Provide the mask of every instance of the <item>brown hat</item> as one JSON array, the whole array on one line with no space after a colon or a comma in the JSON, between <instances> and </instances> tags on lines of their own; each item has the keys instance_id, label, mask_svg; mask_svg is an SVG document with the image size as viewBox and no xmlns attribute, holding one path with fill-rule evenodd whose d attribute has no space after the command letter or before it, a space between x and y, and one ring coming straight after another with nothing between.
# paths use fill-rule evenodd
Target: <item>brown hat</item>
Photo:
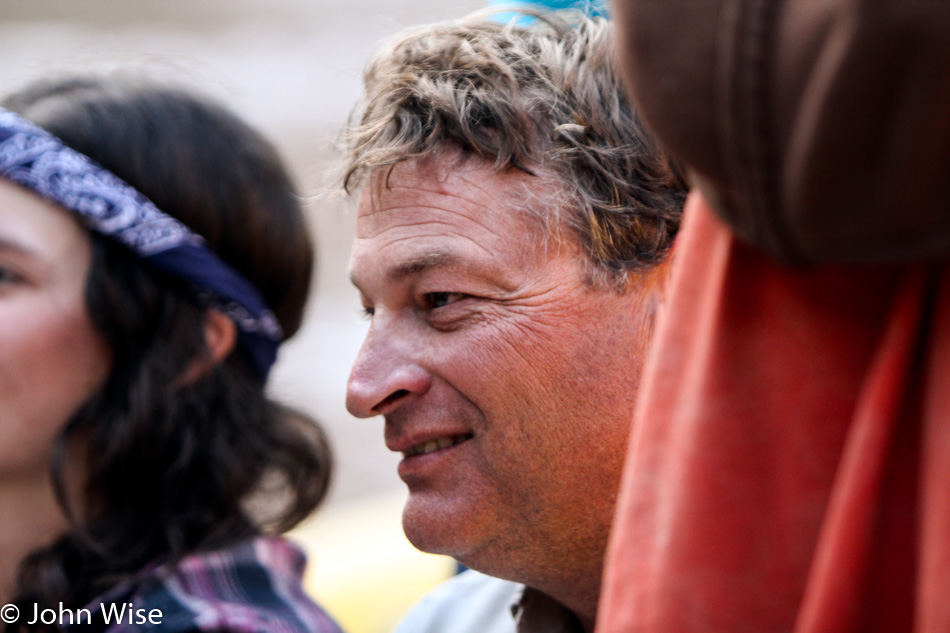
<instances>
[{"instance_id":1,"label":"brown hat","mask_svg":"<svg viewBox=\"0 0 950 633\"><path fill-rule=\"evenodd\" d=\"M884 262L950 255L950 1L935 0L613 0L620 31L621 63L643 117L672 153L689 166L694 182L737 234L780 259L793 262Z\"/></svg>"}]
</instances>

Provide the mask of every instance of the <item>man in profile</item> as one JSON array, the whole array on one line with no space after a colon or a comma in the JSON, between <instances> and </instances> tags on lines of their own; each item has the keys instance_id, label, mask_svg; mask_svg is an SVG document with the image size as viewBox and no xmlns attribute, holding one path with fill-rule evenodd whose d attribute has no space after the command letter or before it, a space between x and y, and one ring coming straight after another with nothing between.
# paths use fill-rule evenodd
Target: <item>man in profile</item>
<instances>
[{"instance_id":1,"label":"man in profile","mask_svg":"<svg viewBox=\"0 0 950 633\"><path fill-rule=\"evenodd\" d=\"M360 119L349 132L346 189L360 198L350 271L371 324L348 383L347 406L357 417L385 416L385 444L403 455L398 471L410 491L402 522L408 538L422 551L445 554L490 577L467 575L443 588L407 620L406 629L461 631L515 630L506 595L516 588L518 631L591 631L595 621L604 555L643 361L666 275L664 261L677 228L685 192L682 180L642 130L624 96L613 64L610 25L602 19L542 17L526 28L474 19L413 29L392 40L368 65Z\"/></svg>"}]
</instances>

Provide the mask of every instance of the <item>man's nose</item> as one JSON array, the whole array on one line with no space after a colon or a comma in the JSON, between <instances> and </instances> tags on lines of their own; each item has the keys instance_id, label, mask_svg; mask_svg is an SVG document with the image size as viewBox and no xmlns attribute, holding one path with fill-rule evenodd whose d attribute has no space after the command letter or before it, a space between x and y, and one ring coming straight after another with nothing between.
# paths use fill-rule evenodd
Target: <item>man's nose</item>
<instances>
[{"instance_id":1,"label":"man's nose","mask_svg":"<svg viewBox=\"0 0 950 633\"><path fill-rule=\"evenodd\" d=\"M409 402L426 391L431 383L431 375L413 357L412 349L419 350L395 332L385 330L374 321L355 361L348 380L346 402L347 410L356 417L362 418L386 414Z\"/></svg>"}]
</instances>

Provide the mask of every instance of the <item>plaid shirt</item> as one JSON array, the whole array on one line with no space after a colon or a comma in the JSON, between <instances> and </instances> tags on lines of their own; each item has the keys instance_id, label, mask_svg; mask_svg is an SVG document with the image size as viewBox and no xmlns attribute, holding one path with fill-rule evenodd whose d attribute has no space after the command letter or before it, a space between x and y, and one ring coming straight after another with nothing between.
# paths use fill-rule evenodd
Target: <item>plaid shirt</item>
<instances>
[{"instance_id":1,"label":"plaid shirt","mask_svg":"<svg viewBox=\"0 0 950 633\"><path fill-rule=\"evenodd\" d=\"M96 631L104 633L123 633L147 631L166 633L202 632L257 633L342 633L338 626L304 591L301 581L306 559L297 547L280 538L259 537L224 550L197 554L184 558L171 574L158 569L149 580L119 585L76 614L74 624L65 623L62 628L68 633Z\"/></svg>"}]
</instances>

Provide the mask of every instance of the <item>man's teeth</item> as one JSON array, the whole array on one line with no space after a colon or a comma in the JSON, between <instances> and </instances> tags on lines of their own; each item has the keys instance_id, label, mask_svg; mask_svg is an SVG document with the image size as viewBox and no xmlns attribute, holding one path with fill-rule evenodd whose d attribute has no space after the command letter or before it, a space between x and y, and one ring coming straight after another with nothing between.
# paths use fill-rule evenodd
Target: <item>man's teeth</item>
<instances>
[{"instance_id":1,"label":"man's teeth","mask_svg":"<svg viewBox=\"0 0 950 633\"><path fill-rule=\"evenodd\" d=\"M424 455L438 450L443 449L471 438L472 434L465 434L461 435L444 437L428 441L424 443L411 448L403 453L405 457Z\"/></svg>"}]
</instances>

